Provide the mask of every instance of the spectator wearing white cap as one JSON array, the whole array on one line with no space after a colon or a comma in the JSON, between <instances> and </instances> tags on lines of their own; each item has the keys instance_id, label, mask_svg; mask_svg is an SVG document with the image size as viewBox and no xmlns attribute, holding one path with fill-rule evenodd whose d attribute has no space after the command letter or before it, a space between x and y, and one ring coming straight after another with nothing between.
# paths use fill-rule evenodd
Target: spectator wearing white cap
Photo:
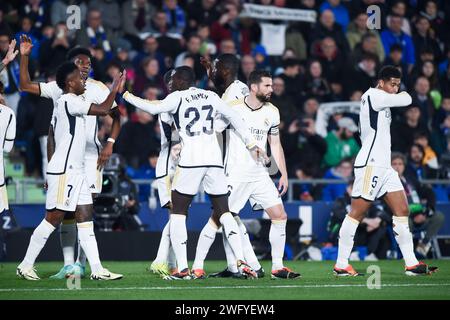
<instances>
[{"instance_id":1,"label":"spectator wearing white cap","mask_svg":"<svg viewBox=\"0 0 450 320\"><path fill-rule=\"evenodd\" d=\"M336 166L339 162L345 158L350 157L354 157L358 152L360 148L355 139L353 134L359 129L355 123L351 118L347 117L343 117L337 122L338 130L334 130L328 133L325 139L327 143L327 151L324 158L323 162L325 166L330 167Z\"/></svg>"}]
</instances>

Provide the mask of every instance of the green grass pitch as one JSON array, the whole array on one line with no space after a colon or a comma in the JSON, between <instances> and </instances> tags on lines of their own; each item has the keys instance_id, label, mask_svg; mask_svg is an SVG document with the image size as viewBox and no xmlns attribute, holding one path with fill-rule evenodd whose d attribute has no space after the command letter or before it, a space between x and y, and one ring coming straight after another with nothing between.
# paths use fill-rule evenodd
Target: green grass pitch
<instances>
[{"instance_id":1,"label":"green grass pitch","mask_svg":"<svg viewBox=\"0 0 450 320\"><path fill-rule=\"evenodd\" d=\"M333 261L314 262L296 261L287 261L285 265L301 272L303 278L292 280L271 280L267 273L270 269L270 261L262 261L267 274L264 278L251 280L229 279L216 279L172 281L163 280L159 276L145 271L150 262L103 262L104 266L115 272L124 273L124 279L117 281L96 282L88 279L81 279L81 290L68 290L66 280L52 280L47 278L58 271L61 266L59 262L37 263L37 271L42 280L38 281L28 281L18 278L15 274L16 263L0 263L0 300L11 299L137 299L168 300L254 300L325 299L441 299L450 300L450 260L425 261L439 267L439 271L431 276L409 277L403 274L403 260L393 261L361 262L352 263L359 272L366 272L368 266L375 265L381 269L381 289L368 289L367 282L370 276L347 278L336 278L332 274ZM225 261L207 261L205 265L207 273L222 270L225 265Z\"/></svg>"}]
</instances>

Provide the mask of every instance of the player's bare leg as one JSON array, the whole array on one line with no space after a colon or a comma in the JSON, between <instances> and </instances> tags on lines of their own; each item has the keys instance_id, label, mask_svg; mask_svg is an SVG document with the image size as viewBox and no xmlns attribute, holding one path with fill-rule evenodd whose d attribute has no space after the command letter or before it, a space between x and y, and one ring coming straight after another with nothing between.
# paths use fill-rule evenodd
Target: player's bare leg
<instances>
[{"instance_id":1,"label":"player's bare leg","mask_svg":"<svg viewBox=\"0 0 450 320\"><path fill-rule=\"evenodd\" d=\"M26 254L23 260L17 268L16 274L20 277L29 280L38 280L40 279L37 275L34 268L34 264L36 259L47 242L48 238L51 234L61 223L64 217L65 212L58 210L46 211L46 216L36 228L33 233L30 239Z\"/></svg>"},{"instance_id":2,"label":"player's bare leg","mask_svg":"<svg viewBox=\"0 0 450 320\"><path fill-rule=\"evenodd\" d=\"M269 240L271 244L272 266L272 273L271 275L272 279L290 279L297 278L301 276L299 273L294 272L288 268L284 267L283 262L283 258L285 246L286 238L286 231L287 215L284 208L283 204L279 204L265 209L271 220L271 226L269 234Z\"/></svg>"},{"instance_id":3,"label":"player's bare leg","mask_svg":"<svg viewBox=\"0 0 450 320\"><path fill-rule=\"evenodd\" d=\"M334 274L338 276L357 276L358 274L348 262L354 243L354 238L358 225L364 218L367 211L371 207L371 202L361 198L353 198L351 202L351 211L346 216L342 224L339 232L338 255L337 261L334 270Z\"/></svg>"},{"instance_id":4,"label":"player's bare leg","mask_svg":"<svg viewBox=\"0 0 450 320\"><path fill-rule=\"evenodd\" d=\"M395 237L405 261L405 274L410 275L422 275L430 274L438 269L435 267L430 267L423 263L418 261L414 253L414 248L412 235L409 228L409 211L407 199L404 191L402 189L401 191L389 192L384 197L385 202L390 208L394 215L393 218L393 229Z\"/></svg>"},{"instance_id":5,"label":"player's bare leg","mask_svg":"<svg viewBox=\"0 0 450 320\"><path fill-rule=\"evenodd\" d=\"M97 243L94 231L94 226L92 218L93 208L93 204L89 204L85 205L78 205L76 209L75 215L77 223L78 235L79 243L85 252L91 268L91 280L115 280L120 279L124 276L120 274L115 274L104 268L101 263L100 260Z\"/></svg>"}]
</instances>

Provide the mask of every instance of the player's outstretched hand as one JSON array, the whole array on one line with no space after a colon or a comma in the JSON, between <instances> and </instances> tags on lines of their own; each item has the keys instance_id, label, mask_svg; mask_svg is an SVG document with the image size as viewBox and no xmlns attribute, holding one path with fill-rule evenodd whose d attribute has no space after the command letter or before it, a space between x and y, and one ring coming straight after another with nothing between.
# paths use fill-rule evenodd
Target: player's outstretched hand
<instances>
[{"instance_id":1,"label":"player's outstretched hand","mask_svg":"<svg viewBox=\"0 0 450 320\"><path fill-rule=\"evenodd\" d=\"M121 92L118 90L122 89L123 91L123 86L124 86L123 82L124 80L123 73L118 73L113 77L113 81L111 91L117 92Z\"/></svg>"},{"instance_id":2,"label":"player's outstretched hand","mask_svg":"<svg viewBox=\"0 0 450 320\"><path fill-rule=\"evenodd\" d=\"M127 72L128 71L124 70L121 77L120 84L118 90L119 93L122 93L124 91L126 80Z\"/></svg>"},{"instance_id":3,"label":"player's outstretched hand","mask_svg":"<svg viewBox=\"0 0 450 320\"><path fill-rule=\"evenodd\" d=\"M201 56L200 58L200 62L204 68L205 68L207 72L208 78L210 78L212 73L212 64L210 60L208 58Z\"/></svg>"},{"instance_id":4,"label":"player's outstretched hand","mask_svg":"<svg viewBox=\"0 0 450 320\"><path fill-rule=\"evenodd\" d=\"M98 158L97 165L97 169L100 170L105 166L111 155L113 151L113 143L107 143L102 150Z\"/></svg>"},{"instance_id":5,"label":"player's outstretched hand","mask_svg":"<svg viewBox=\"0 0 450 320\"><path fill-rule=\"evenodd\" d=\"M270 161L270 160L265 151L259 147L257 146L256 146L250 150L251 153L256 162L260 162L264 164L268 164Z\"/></svg>"},{"instance_id":6,"label":"player's outstretched hand","mask_svg":"<svg viewBox=\"0 0 450 320\"><path fill-rule=\"evenodd\" d=\"M22 34L20 38L20 54L22 55L29 56L33 47L33 45L31 40L32 39L27 36L28 35Z\"/></svg>"},{"instance_id":7,"label":"player's outstretched hand","mask_svg":"<svg viewBox=\"0 0 450 320\"><path fill-rule=\"evenodd\" d=\"M280 196L282 196L287 192L288 186L288 178L285 176L281 176L279 180L278 186L278 190L280 194Z\"/></svg>"},{"instance_id":8,"label":"player's outstretched hand","mask_svg":"<svg viewBox=\"0 0 450 320\"><path fill-rule=\"evenodd\" d=\"M16 41L14 38L10 43L8 47L8 50L2 62L3 62L5 66L15 59L19 51L17 50L15 50L16 45Z\"/></svg>"}]
</instances>

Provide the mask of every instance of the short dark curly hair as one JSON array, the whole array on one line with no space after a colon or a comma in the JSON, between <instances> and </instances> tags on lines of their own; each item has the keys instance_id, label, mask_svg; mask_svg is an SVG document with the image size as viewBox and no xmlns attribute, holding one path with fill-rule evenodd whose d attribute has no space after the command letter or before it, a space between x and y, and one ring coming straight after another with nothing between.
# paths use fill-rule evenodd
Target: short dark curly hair
<instances>
[{"instance_id":1,"label":"short dark curly hair","mask_svg":"<svg viewBox=\"0 0 450 320\"><path fill-rule=\"evenodd\" d=\"M74 58L79 55L85 55L89 57L89 58L93 58L92 57L90 50L84 47L78 46L77 46L68 51L66 58L69 62L70 61Z\"/></svg>"},{"instance_id":2,"label":"short dark curly hair","mask_svg":"<svg viewBox=\"0 0 450 320\"><path fill-rule=\"evenodd\" d=\"M64 62L58 69L56 75L56 80L58 87L64 90L66 85L66 80L69 74L70 74L76 70L78 70L77 66L72 62Z\"/></svg>"}]
</instances>

